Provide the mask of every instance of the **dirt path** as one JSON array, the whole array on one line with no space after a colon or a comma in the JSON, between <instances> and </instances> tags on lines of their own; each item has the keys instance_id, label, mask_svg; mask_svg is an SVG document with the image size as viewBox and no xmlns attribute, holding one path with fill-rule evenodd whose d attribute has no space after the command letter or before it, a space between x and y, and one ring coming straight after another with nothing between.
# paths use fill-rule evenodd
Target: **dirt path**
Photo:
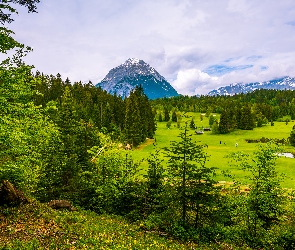
<instances>
[{"instance_id":1,"label":"dirt path","mask_svg":"<svg viewBox=\"0 0 295 250\"><path fill-rule=\"evenodd\" d=\"M136 146L136 150L141 150L147 146L153 144L154 143L154 139L147 139L144 143L140 144L137 148Z\"/></svg>"}]
</instances>

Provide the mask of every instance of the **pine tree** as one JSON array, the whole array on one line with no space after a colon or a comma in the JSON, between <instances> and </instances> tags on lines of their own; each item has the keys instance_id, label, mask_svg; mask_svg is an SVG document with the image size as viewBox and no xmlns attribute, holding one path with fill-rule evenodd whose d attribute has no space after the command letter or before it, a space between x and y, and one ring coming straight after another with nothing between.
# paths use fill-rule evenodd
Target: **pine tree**
<instances>
[{"instance_id":1,"label":"pine tree","mask_svg":"<svg viewBox=\"0 0 295 250\"><path fill-rule=\"evenodd\" d=\"M177 116L175 111L173 111L172 116L172 122L177 122Z\"/></svg>"},{"instance_id":2,"label":"pine tree","mask_svg":"<svg viewBox=\"0 0 295 250\"><path fill-rule=\"evenodd\" d=\"M64 95L62 97L62 104L59 112L59 116L57 122L61 136L62 144L62 151L65 156L67 160L63 164L61 180L62 184L65 188L65 192L70 187L74 178L78 173L79 166L77 165L78 159L78 153L80 148L81 142L78 136L78 132L79 126L76 116L76 112L74 106L73 99L68 85L65 89Z\"/></svg>"},{"instance_id":3,"label":"pine tree","mask_svg":"<svg viewBox=\"0 0 295 250\"><path fill-rule=\"evenodd\" d=\"M219 128L219 132L222 134L228 133L230 132L230 128L231 128L229 112L227 110L223 110L223 111L220 116Z\"/></svg>"},{"instance_id":4,"label":"pine tree","mask_svg":"<svg viewBox=\"0 0 295 250\"><path fill-rule=\"evenodd\" d=\"M215 168L205 166L207 159L207 155L204 151L205 145L196 144L196 142L192 141L191 135L188 132L187 124L186 124L183 132L181 132L179 136L181 140L178 142L172 140L170 148L165 148L165 153L168 158L168 173L173 181L173 186L175 189L177 196L175 200L180 202L182 223L187 224L187 214L189 210L195 214L194 225L196 228L200 227L200 219L203 211L200 204L203 204L206 210L205 206L212 206L215 195L215 182L212 178L215 172Z\"/></svg>"},{"instance_id":5,"label":"pine tree","mask_svg":"<svg viewBox=\"0 0 295 250\"><path fill-rule=\"evenodd\" d=\"M142 132L143 134L142 128L140 112L139 107L139 101L137 97L134 93L134 91L131 91L130 95L126 100L126 104L125 125L125 136L127 141L134 146L135 146L139 145L142 140Z\"/></svg>"},{"instance_id":6,"label":"pine tree","mask_svg":"<svg viewBox=\"0 0 295 250\"><path fill-rule=\"evenodd\" d=\"M244 213L246 225L246 229L250 235L252 243L259 240L261 229L265 230L269 230L272 225L276 224L279 220L281 215L285 212L282 205L284 204L285 197L283 195L285 191L281 188L281 184L284 178L285 177L277 172L276 165L276 160L278 157L278 153L282 151L276 144L268 143L265 145L258 145L258 149L252 156L244 153L240 153L233 155L239 166L246 174L246 178L248 178L250 183L250 190L245 200L244 207Z\"/></svg>"},{"instance_id":7,"label":"pine tree","mask_svg":"<svg viewBox=\"0 0 295 250\"><path fill-rule=\"evenodd\" d=\"M195 129L195 124L194 119L191 119L190 123L190 127L191 129Z\"/></svg>"},{"instance_id":8,"label":"pine tree","mask_svg":"<svg viewBox=\"0 0 295 250\"><path fill-rule=\"evenodd\" d=\"M247 105L244 105L241 111L240 126L241 129L246 130L252 130L255 126L254 115L251 110L251 106L249 104L245 104Z\"/></svg>"},{"instance_id":9,"label":"pine tree","mask_svg":"<svg viewBox=\"0 0 295 250\"><path fill-rule=\"evenodd\" d=\"M168 122L170 119L170 117L168 109L165 107L164 110L164 121Z\"/></svg>"}]
</instances>

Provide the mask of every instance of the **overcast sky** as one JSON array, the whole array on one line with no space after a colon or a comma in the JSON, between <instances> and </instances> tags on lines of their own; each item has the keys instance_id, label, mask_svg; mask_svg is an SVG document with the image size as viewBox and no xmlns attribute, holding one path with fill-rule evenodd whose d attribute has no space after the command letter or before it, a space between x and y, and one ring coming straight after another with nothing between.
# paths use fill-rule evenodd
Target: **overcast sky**
<instances>
[{"instance_id":1,"label":"overcast sky","mask_svg":"<svg viewBox=\"0 0 295 250\"><path fill-rule=\"evenodd\" d=\"M153 67L172 84L179 93L188 95L205 94L210 90L236 82L249 82L269 80L277 77L288 76L295 77L295 0L289 0L41 0L37 14L27 14L25 9L19 9L19 15L15 17L15 22L7 26L15 32L15 39L33 47L34 51L27 56L26 63L35 65L36 69L47 74L61 74L64 80L67 76L72 82L79 81L86 82L90 80L95 84L103 79L109 70L125 62L126 59L133 57L141 59Z\"/></svg>"}]
</instances>

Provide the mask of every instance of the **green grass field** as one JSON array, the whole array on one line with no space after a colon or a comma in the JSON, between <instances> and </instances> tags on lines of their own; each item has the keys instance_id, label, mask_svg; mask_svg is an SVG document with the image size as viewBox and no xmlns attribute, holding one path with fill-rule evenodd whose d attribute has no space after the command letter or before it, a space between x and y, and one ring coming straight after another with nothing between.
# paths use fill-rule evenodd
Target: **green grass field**
<instances>
[{"instance_id":1,"label":"green grass field","mask_svg":"<svg viewBox=\"0 0 295 250\"><path fill-rule=\"evenodd\" d=\"M286 122L275 122L275 126L268 125L252 130L236 130L229 134L219 134L215 135L210 132L206 132L202 135L197 135L194 130L190 130L195 141L208 145L206 151L210 157L207 166L213 166L218 168L216 180L225 181L230 181L221 174L221 170L229 170L240 180L245 181L245 174L242 170L235 169L228 164L229 159L225 157L232 152L241 151L247 153L253 153L256 149L257 143L247 143L245 139L259 139L263 137L268 138L287 139L289 136L295 122L289 122L286 126ZM164 147L169 147L171 141L176 141L182 129L177 128L176 123L173 122L169 130L166 126L166 122L157 123L157 130L155 135L156 141L153 146L153 140L148 141L137 149L133 150L132 154L136 160L148 157L151 152ZM277 168L280 173L284 173L286 176L285 180L282 184L283 187L288 188L295 188L295 183L293 179L295 178L295 159L280 157L277 161ZM181 124L183 126L185 121L190 121L192 116L194 119L196 127L209 127L209 120L205 116L201 122L200 119L200 113L189 113L190 118L184 118ZM295 148L291 146L284 146L284 152L294 152ZM143 169L147 169L147 163L142 164ZM239 146L235 146L236 142Z\"/></svg>"}]
</instances>

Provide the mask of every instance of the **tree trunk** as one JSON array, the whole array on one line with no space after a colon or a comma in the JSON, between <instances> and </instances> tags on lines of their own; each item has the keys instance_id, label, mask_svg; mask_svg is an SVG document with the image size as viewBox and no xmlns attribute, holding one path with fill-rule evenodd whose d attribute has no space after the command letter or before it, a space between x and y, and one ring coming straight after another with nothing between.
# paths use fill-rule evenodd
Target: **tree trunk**
<instances>
[{"instance_id":1,"label":"tree trunk","mask_svg":"<svg viewBox=\"0 0 295 250\"><path fill-rule=\"evenodd\" d=\"M4 205L4 204L12 206L18 205L21 203L28 203L28 199L24 196L24 194L16 189L8 180L4 180L3 182L2 180L2 184L0 187L0 205Z\"/></svg>"}]
</instances>

